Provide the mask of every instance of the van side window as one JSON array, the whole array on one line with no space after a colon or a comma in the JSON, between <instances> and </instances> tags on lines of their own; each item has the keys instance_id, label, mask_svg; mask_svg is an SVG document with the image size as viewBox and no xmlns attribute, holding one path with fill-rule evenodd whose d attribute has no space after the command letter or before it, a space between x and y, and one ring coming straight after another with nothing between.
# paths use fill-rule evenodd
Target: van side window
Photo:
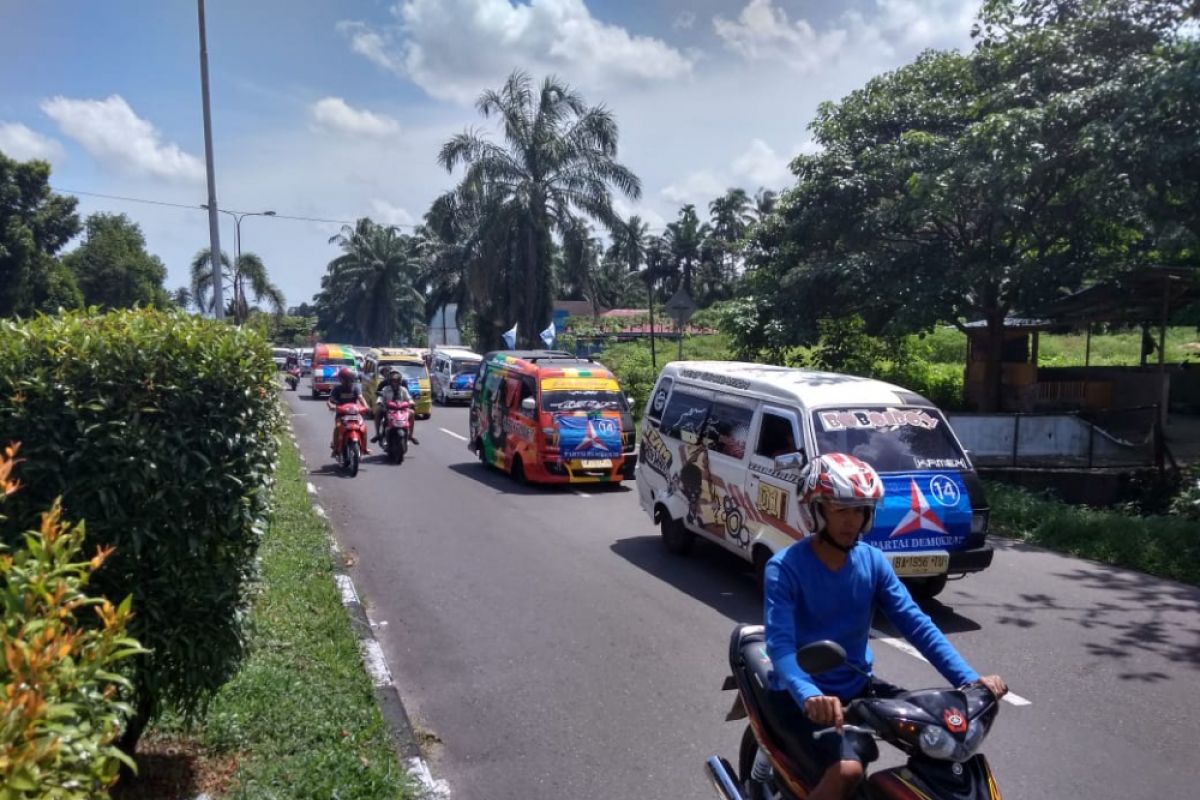
<instances>
[{"instance_id":1,"label":"van side window","mask_svg":"<svg viewBox=\"0 0 1200 800\"><path fill-rule=\"evenodd\" d=\"M661 429L663 434L691 443L699 443L712 402L708 399L682 390L676 390L671 395L662 414Z\"/></svg>"},{"instance_id":2,"label":"van side window","mask_svg":"<svg viewBox=\"0 0 1200 800\"><path fill-rule=\"evenodd\" d=\"M744 458L753 414L752 408L718 402L714 402L709 414L709 437L708 446L713 450L726 456L740 460Z\"/></svg>"},{"instance_id":3,"label":"van side window","mask_svg":"<svg viewBox=\"0 0 1200 800\"><path fill-rule=\"evenodd\" d=\"M664 377L659 382L654 392L647 414L647 418L651 423L656 425L661 421L673 383L673 379L668 377Z\"/></svg>"},{"instance_id":4,"label":"van side window","mask_svg":"<svg viewBox=\"0 0 1200 800\"><path fill-rule=\"evenodd\" d=\"M520 397L517 408L521 410L522 415L534 420L537 413L535 405L535 411L526 411L521 407L526 398L532 398L536 400L536 387L534 379L530 376L522 376L521 380Z\"/></svg>"},{"instance_id":5,"label":"van side window","mask_svg":"<svg viewBox=\"0 0 1200 800\"><path fill-rule=\"evenodd\" d=\"M757 446L755 450L756 455L772 458L795 452L800 449L795 439L792 420L770 412L764 412L762 418Z\"/></svg>"}]
</instances>

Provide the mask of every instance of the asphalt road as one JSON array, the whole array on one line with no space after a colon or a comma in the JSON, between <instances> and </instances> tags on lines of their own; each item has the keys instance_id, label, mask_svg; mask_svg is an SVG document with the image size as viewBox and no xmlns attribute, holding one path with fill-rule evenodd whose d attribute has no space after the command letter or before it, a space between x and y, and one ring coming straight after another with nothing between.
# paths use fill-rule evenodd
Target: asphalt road
<instances>
[{"instance_id":1,"label":"asphalt road","mask_svg":"<svg viewBox=\"0 0 1200 800\"><path fill-rule=\"evenodd\" d=\"M760 622L761 603L748 572L733 557L703 543L686 559L668 555L629 484L621 488L526 489L474 460L465 445L466 409L435 407L432 420L418 422L420 444L400 467L369 458L355 480L337 474L328 453L331 416L322 403L288 391L295 430L320 499L329 514L409 712L430 743L429 755L437 776L448 780L454 797L481 800L632 797L669 800L713 797L701 768L705 757L720 752L735 762L742 724L722 721L733 695L721 692L729 633L736 621ZM986 573L953 583L927 608L973 667L1003 675L1025 705L1006 703L984 747L1007 799L1192 797L1200 774L1193 755L1200 736L1200 590L1000 541L994 566ZM885 641L874 644L879 675L908 688L942 685L932 667Z\"/></svg>"}]
</instances>

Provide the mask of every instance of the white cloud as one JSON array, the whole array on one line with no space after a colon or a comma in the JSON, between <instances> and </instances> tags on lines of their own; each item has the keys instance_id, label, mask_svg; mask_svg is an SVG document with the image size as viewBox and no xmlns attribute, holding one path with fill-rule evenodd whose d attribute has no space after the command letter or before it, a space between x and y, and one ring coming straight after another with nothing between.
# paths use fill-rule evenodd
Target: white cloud
<instances>
[{"instance_id":1,"label":"white cloud","mask_svg":"<svg viewBox=\"0 0 1200 800\"><path fill-rule=\"evenodd\" d=\"M820 29L804 18L791 20L785 10L774 5L773 0L750 0L734 21L717 15L713 20L714 29L727 48L749 61L781 61L803 75L818 73L839 61L865 53L892 55L899 51L918 50L929 47L954 48L969 46L969 31L978 6L977 0L875 0L874 12L866 15L851 11L846 12L832 24Z\"/></svg>"},{"instance_id":2,"label":"white cloud","mask_svg":"<svg viewBox=\"0 0 1200 800\"><path fill-rule=\"evenodd\" d=\"M205 168L200 160L182 150L175 144L162 142L159 133L150 122L138 117L122 97L115 94L103 100L80 100L58 96L41 102L42 111L56 121L63 133L81 144L93 157L106 166L135 175L146 175L163 179L200 182L205 178Z\"/></svg>"},{"instance_id":3,"label":"white cloud","mask_svg":"<svg viewBox=\"0 0 1200 800\"><path fill-rule=\"evenodd\" d=\"M510 0L402 0L391 9L397 24L376 28L361 22L342 22L337 28L350 38L351 49L377 64L407 77L433 97L461 102L472 102L484 89L497 87L515 66L539 75L556 74L573 86L604 87L642 85L689 76L694 60L659 39L632 34L624 28L595 19L583 0L531 0L527 3Z\"/></svg>"},{"instance_id":4,"label":"white cloud","mask_svg":"<svg viewBox=\"0 0 1200 800\"><path fill-rule=\"evenodd\" d=\"M387 225L408 226L414 224L414 217L406 209L377 198L371 200L372 218L377 222Z\"/></svg>"},{"instance_id":5,"label":"white cloud","mask_svg":"<svg viewBox=\"0 0 1200 800\"><path fill-rule=\"evenodd\" d=\"M355 135L374 137L386 137L399 133L400 125L396 120L388 116L361 109L354 108L338 97L325 97L313 104L309 110L315 124L322 129Z\"/></svg>"},{"instance_id":6,"label":"white cloud","mask_svg":"<svg viewBox=\"0 0 1200 800\"><path fill-rule=\"evenodd\" d=\"M41 160L55 162L65 159L65 152L61 144L56 140L42 135L20 123L0 123L0 152L17 161Z\"/></svg>"},{"instance_id":7,"label":"white cloud","mask_svg":"<svg viewBox=\"0 0 1200 800\"><path fill-rule=\"evenodd\" d=\"M724 193L726 187L717 175L710 171L702 170L693 172L681 181L669 185L662 189L661 194L664 199L673 203L680 204L693 203L699 208L706 208L708 202Z\"/></svg>"},{"instance_id":8,"label":"white cloud","mask_svg":"<svg viewBox=\"0 0 1200 800\"><path fill-rule=\"evenodd\" d=\"M734 175L750 179L756 189L760 186L777 189L791 181L792 175L788 167L791 159L780 155L769 145L761 139L754 138L746 151L736 158L732 165Z\"/></svg>"},{"instance_id":9,"label":"white cloud","mask_svg":"<svg viewBox=\"0 0 1200 800\"><path fill-rule=\"evenodd\" d=\"M691 11L686 10L679 13L674 20L672 24L673 28L681 30L691 30L694 26L696 19L695 13Z\"/></svg>"}]
</instances>

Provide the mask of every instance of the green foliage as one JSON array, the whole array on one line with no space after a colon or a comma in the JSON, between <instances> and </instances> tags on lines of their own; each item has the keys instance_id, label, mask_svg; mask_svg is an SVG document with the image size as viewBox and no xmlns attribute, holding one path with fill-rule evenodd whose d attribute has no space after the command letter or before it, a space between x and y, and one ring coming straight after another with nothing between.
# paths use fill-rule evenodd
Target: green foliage
<instances>
[{"instance_id":1,"label":"green foliage","mask_svg":"<svg viewBox=\"0 0 1200 800\"><path fill-rule=\"evenodd\" d=\"M84 558L84 526L63 523L58 502L43 516L37 529L23 533L21 545L14 550L0 544L0 608L2 615L4 656L0 664L0 800L84 800L101 795L117 776L123 763L132 765L114 743L132 709L119 698L129 683L113 671L120 660L143 652L137 642L125 634L132 613L129 596L117 606L105 599L88 596L84 591L93 575L111 555L111 549L98 550L91 560ZM11 477L15 446L0 454L0 501L18 489Z\"/></svg>"},{"instance_id":2,"label":"green foliage","mask_svg":"<svg viewBox=\"0 0 1200 800\"><path fill-rule=\"evenodd\" d=\"M50 165L43 161L17 162L0 153L0 317L31 314L39 310L54 312L60 307L71 308L81 305L79 291L69 271L63 269L53 256L81 229L76 211L77 199L52 193L49 185Z\"/></svg>"},{"instance_id":3,"label":"green foliage","mask_svg":"<svg viewBox=\"0 0 1200 800\"><path fill-rule=\"evenodd\" d=\"M310 333L317 329L318 319L314 316L277 316L271 315L266 320L268 340L273 343L298 347L308 346Z\"/></svg>"},{"instance_id":4,"label":"green foliage","mask_svg":"<svg viewBox=\"0 0 1200 800\"><path fill-rule=\"evenodd\" d=\"M612 343L594 358L616 375L625 393L634 399L634 415L640 417L662 366L678 358L678 343L674 341L657 340L657 369L652 365L650 345L648 339L632 342ZM728 360L732 358L727 339L719 335L684 336L683 360Z\"/></svg>"},{"instance_id":5,"label":"green foliage","mask_svg":"<svg viewBox=\"0 0 1200 800\"><path fill-rule=\"evenodd\" d=\"M1006 484L988 481L987 494L991 509L991 529L995 533L1020 539L1069 554L1142 571L1158 576L1200 585L1200 528L1195 519L1184 516L1134 516L1110 510L1098 510L1073 506Z\"/></svg>"},{"instance_id":6,"label":"green foliage","mask_svg":"<svg viewBox=\"0 0 1200 800\"><path fill-rule=\"evenodd\" d=\"M241 753L229 798L300 797L327 800L338 798L396 800L414 795L398 762L361 661L357 641L334 583L326 524L312 511L297 451L286 443L281 451L275 507L261 547L262 590L253 606L251 652L240 672L216 695L202 724L201 736L211 749Z\"/></svg>"},{"instance_id":7,"label":"green foliage","mask_svg":"<svg viewBox=\"0 0 1200 800\"><path fill-rule=\"evenodd\" d=\"M225 252L220 255L223 296L227 314L238 324L245 321L253 309L250 303L251 295L256 303L265 302L272 313L283 316L285 308L285 298L280 289L271 282L264 262L255 253L243 253L233 262ZM214 272L211 252L207 247L197 253L191 264L191 299L199 309L210 312L215 310Z\"/></svg>"},{"instance_id":8,"label":"green foliage","mask_svg":"<svg viewBox=\"0 0 1200 800\"><path fill-rule=\"evenodd\" d=\"M145 251L145 239L139 226L123 215L97 213L88 217L85 224L85 240L78 248L65 256L62 263L74 274L86 304L104 310L142 306L167 307L170 301L163 284L167 271L161 260Z\"/></svg>"},{"instance_id":9,"label":"green foliage","mask_svg":"<svg viewBox=\"0 0 1200 800\"><path fill-rule=\"evenodd\" d=\"M87 518L89 546L115 547L117 551L92 582L107 598L132 596L138 611L129 631L153 652L134 660L132 670L138 714L130 735L135 740L141 723L166 703L187 715L197 709L234 672L244 650L242 618L254 570L254 557L269 501L275 454L274 432L279 420L274 365L262 334L178 313L141 310L90 316L78 312L19 323L0 320L0 442L23 440L27 488L12 505L17 528L0 529L9 544L39 509L61 494L65 513L72 519Z\"/></svg>"}]
</instances>

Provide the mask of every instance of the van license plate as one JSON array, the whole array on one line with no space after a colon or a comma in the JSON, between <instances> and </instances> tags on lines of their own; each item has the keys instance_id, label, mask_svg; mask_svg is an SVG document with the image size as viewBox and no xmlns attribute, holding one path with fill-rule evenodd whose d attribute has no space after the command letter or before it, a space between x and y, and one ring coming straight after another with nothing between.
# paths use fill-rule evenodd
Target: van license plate
<instances>
[{"instance_id":1,"label":"van license plate","mask_svg":"<svg viewBox=\"0 0 1200 800\"><path fill-rule=\"evenodd\" d=\"M584 469L609 469L612 465L611 459L593 460L586 460L581 460L581 467Z\"/></svg>"},{"instance_id":2,"label":"van license plate","mask_svg":"<svg viewBox=\"0 0 1200 800\"><path fill-rule=\"evenodd\" d=\"M949 563L949 554L922 554L920 555L900 555L891 557L892 566L898 576L918 576L939 575L947 572Z\"/></svg>"}]
</instances>

